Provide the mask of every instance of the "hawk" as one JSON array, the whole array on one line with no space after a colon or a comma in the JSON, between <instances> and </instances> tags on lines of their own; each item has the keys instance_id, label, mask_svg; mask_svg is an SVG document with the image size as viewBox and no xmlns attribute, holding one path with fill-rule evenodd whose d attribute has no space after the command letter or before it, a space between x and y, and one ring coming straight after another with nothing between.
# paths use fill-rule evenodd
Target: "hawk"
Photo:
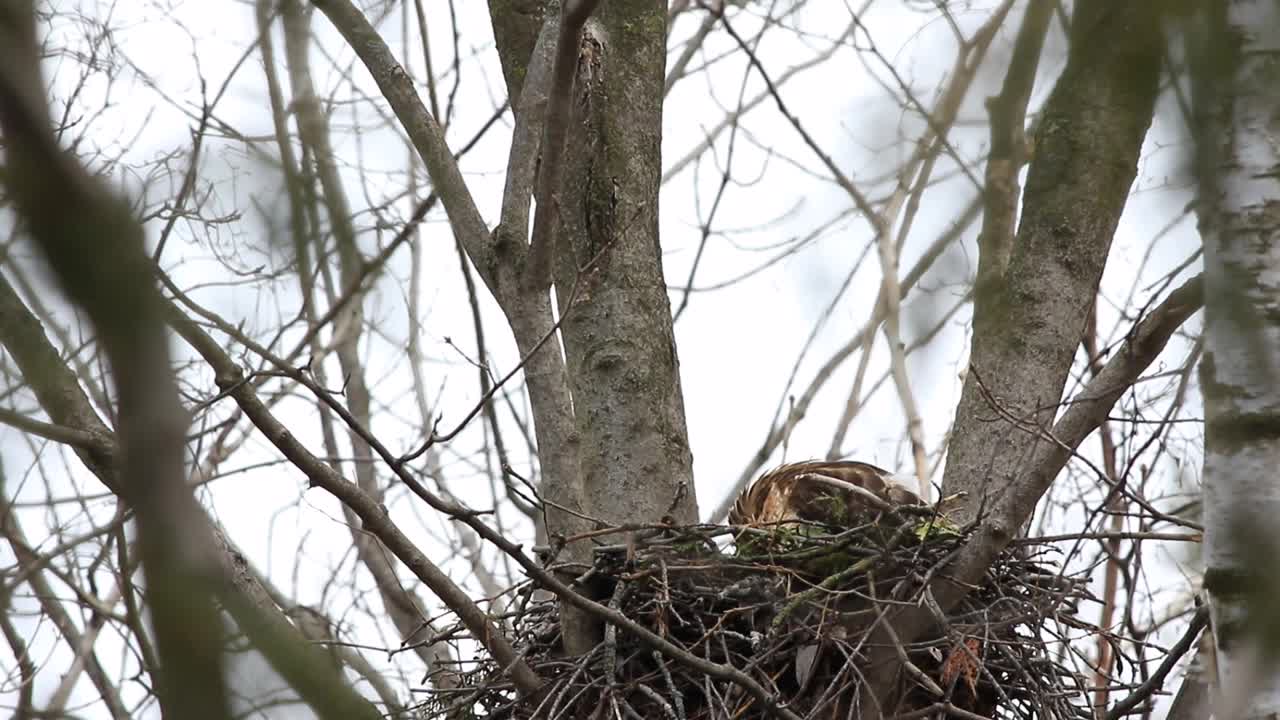
<instances>
[{"instance_id":1,"label":"hawk","mask_svg":"<svg viewBox=\"0 0 1280 720\"><path fill-rule=\"evenodd\" d=\"M728 516L729 522L734 525L758 525L794 521L806 521L841 526L851 517L905 505L922 505L926 503L908 486L914 479L894 474L870 464L853 461L806 461L784 465L765 474L740 493Z\"/></svg>"}]
</instances>

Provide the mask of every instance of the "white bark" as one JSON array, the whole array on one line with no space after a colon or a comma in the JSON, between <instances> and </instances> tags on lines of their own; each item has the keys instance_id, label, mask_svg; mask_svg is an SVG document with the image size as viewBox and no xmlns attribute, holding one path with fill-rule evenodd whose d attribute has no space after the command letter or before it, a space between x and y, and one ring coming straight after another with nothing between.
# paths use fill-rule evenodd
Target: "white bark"
<instances>
[{"instance_id":1,"label":"white bark","mask_svg":"<svg viewBox=\"0 0 1280 720\"><path fill-rule=\"evenodd\" d=\"M1199 25L1196 85L1202 199L1201 222L1205 253L1206 350L1201 368L1206 418L1204 501L1206 584L1211 596L1213 626L1218 646L1218 681L1222 700L1216 716L1258 718L1280 715L1280 669L1273 661L1276 639L1266 632L1275 603L1254 602L1272 596L1280 496L1275 470L1280 466L1280 305L1280 137L1280 101L1274 72L1274 52L1280 48L1280 15L1275 4L1241 0L1219 0Z\"/></svg>"}]
</instances>

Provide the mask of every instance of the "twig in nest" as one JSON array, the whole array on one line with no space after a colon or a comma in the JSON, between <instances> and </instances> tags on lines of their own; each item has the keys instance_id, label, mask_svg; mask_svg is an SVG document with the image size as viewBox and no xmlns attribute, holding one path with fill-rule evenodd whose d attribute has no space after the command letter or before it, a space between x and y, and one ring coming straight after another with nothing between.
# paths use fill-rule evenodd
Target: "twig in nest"
<instances>
[{"instance_id":1,"label":"twig in nest","mask_svg":"<svg viewBox=\"0 0 1280 720\"><path fill-rule=\"evenodd\" d=\"M617 651L617 626L610 624L605 629L604 638L601 645L603 649L603 660L604 666L615 682L618 674ZM609 604L610 609L619 610L627 591L627 582L619 580L615 585Z\"/></svg>"},{"instance_id":2,"label":"twig in nest","mask_svg":"<svg viewBox=\"0 0 1280 720\"><path fill-rule=\"evenodd\" d=\"M1088 625L1070 615L1074 604L1087 595L1087 586L1073 579L1046 588L1042 578L1058 573L1047 561L1008 550L960 604L944 614L926 591L927 580L965 538L950 530L932 532L914 516L885 513L874 523L831 531L816 525L787 538L788 552L755 556L709 550L707 541L724 527L671 526L654 541L598 550L593 561L593 582L612 583L608 608L681 650L679 655L661 652L615 624L606 630L603 642L586 658L566 658L559 644L558 610L555 601L532 601L511 619L515 645L548 685L537 698L520 698L491 658L464 676L465 684L478 691L470 705L483 720L565 720L573 718L630 718L766 720L784 706L793 717L844 717L855 712L864 680L863 651L871 642L894 642L901 689L880 708L887 715L924 718L942 709L956 717L998 717L1004 720L1074 720L1090 710L1088 690L1051 646L1058 630ZM922 603L934 613L934 630L908 645L877 627L877 620L905 604ZM763 697L726 674L706 671L708 667L730 668L749 677L768 693ZM981 638L983 652L952 651L967 638ZM947 675L943 662L963 652L964 664ZM800 611L806 603L821 607L821 612ZM805 668L796 663L806 653Z\"/></svg>"}]
</instances>

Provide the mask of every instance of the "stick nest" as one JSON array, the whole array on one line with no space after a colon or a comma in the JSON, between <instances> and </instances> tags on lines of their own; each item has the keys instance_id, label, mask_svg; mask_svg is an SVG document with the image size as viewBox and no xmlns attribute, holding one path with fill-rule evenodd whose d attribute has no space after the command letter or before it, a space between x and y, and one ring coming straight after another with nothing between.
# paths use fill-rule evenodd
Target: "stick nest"
<instances>
[{"instance_id":1,"label":"stick nest","mask_svg":"<svg viewBox=\"0 0 1280 720\"><path fill-rule=\"evenodd\" d=\"M879 708L884 717L965 717L1062 719L1091 717L1085 683L1067 664L1071 654L1055 634L1073 628L1092 634L1099 631L1073 616L1078 601L1089 597L1083 579L1064 578L1050 560L1051 546L1026 545L1006 550L960 604L944 615L925 588L941 574L966 534L924 511L883 515L849 529L790 523L769 528L665 527L627 545L597 547L593 567L573 570L579 588L686 651L686 659L665 655L624 630L606 624L603 641L585 656L565 656L558 603L526 583L507 627L531 668L547 681L543 692L520 698L494 659L481 657L452 690L436 690L423 708L425 717L507 719L647 718L750 720L777 714L739 683L696 668L689 658L742 670L779 704L804 718L858 718L869 699L858 696L872 655L892 658L894 687ZM877 619L905 605L919 605L933 614L933 628L906 645L884 632ZM734 544L723 550L724 536L737 531Z\"/></svg>"}]
</instances>

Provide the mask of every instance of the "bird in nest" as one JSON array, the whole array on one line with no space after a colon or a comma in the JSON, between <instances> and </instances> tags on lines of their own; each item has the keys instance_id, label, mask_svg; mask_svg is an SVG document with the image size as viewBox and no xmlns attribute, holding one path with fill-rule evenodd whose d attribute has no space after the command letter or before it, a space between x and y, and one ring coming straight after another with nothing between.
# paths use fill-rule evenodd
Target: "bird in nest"
<instances>
[{"instance_id":1,"label":"bird in nest","mask_svg":"<svg viewBox=\"0 0 1280 720\"><path fill-rule=\"evenodd\" d=\"M765 474L740 493L728 516L729 522L734 525L762 526L791 522L807 522L838 526L845 525L853 518L890 510L903 506L921 506L927 504L911 488L914 478L895 474L870 464L854 461L806 461L784 465Z\"/></svg>"},{"instance_id":2,"label":"bird in nest","mask_svg":"<svg viewBox=\"0 0 1280 720\"><path fill-rule=\"evenodd\" d=\"M826 529L872 528L858 537L865 540L879 524L880 515L913 506L920 511L907 527L922 541L929 537L958 534L959 529L944 516L947 510L956 508L965 494L959 493L930 505L914 491L915 477L896 474L867 463L852 461L812 461L784 465L764 474L740 493L727 517L732 525L743 526L735 540L739 552L750 556L765 552L772 558L776 552L804 551L780 562L811 577L797 597L811 593L817 578L826 578L821 586L838 577L850 587L860 587L847 572L870 573L870 568L858 570L870 558L850 554L838 544L822 548L826 554L813 554L806 547L806 540L828 537ZM832 677L849 657L830 648L830 638L844 638L866 618L865 613L876 608L860 593L837 593L831 606L824 599L817 610L825 635L801 643L796 649L794 677L798 695L816 679ZM939 654L931 671L946 685L960 687L948 698L962 709L995 718L994 692L980 681L981 644L966 640L964 649L954 649L944 661ZM918 689L902 697L898 712L929 706L946 692L929 676ZM770 621L773 626L790 616L797 623L808 622L792 599ZM835 708L848 708L848 698L835 700ZM917 658L914 667L929 663ZM833 712L832 718L846 713Z\"/></svg>"}]
</instances>

